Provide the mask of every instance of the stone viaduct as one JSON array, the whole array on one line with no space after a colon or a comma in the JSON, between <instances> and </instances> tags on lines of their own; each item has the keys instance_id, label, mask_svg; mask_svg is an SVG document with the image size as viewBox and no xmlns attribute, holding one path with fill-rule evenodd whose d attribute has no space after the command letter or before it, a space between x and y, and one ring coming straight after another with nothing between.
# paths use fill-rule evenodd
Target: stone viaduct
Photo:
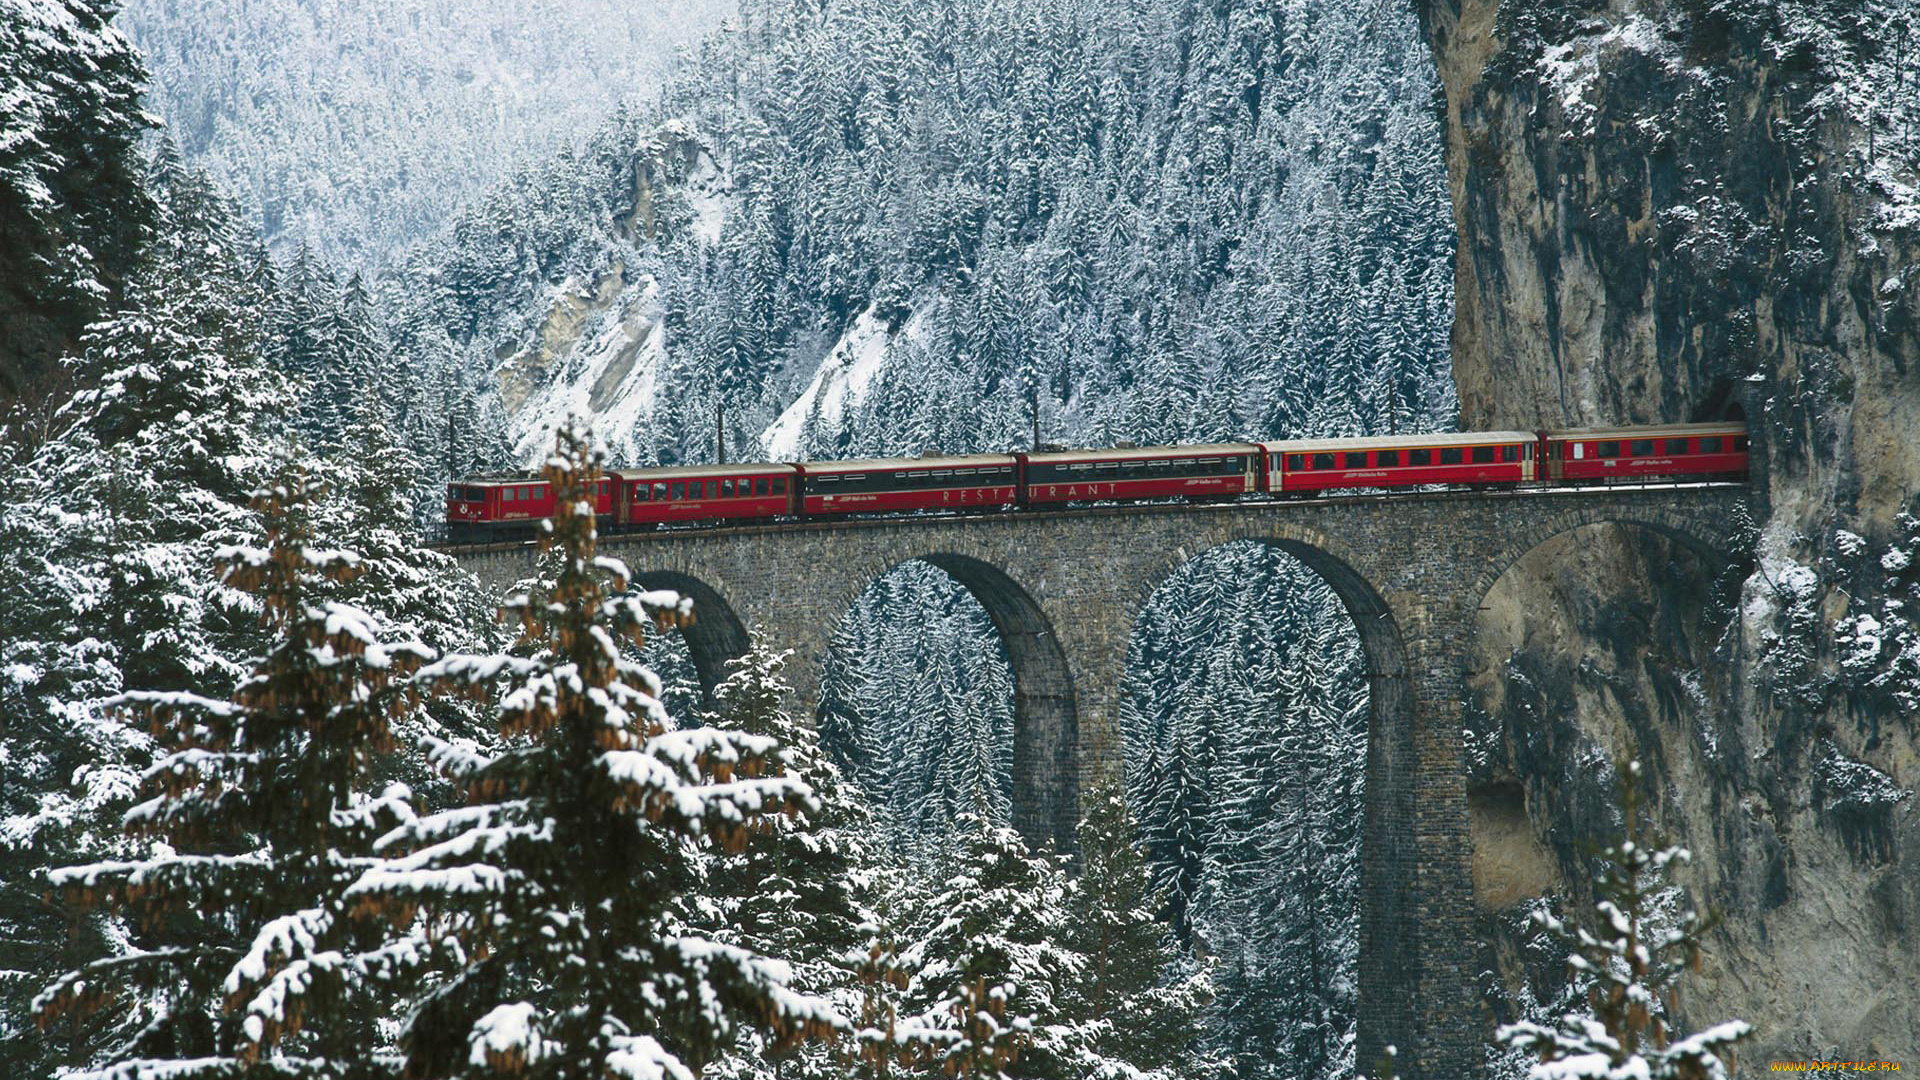
<instances>
[{"instance_id":1,"label":"stone viaduct","mask_svg":"<svg viewBox=\"0 0 1920 1080\"><path fill-rule=\"evenodd\" d=\"M1016 826L1032 840L1070 843L1081 786L1119 769L1121 749L1114 719L1128 638L1149 595L1184 563L1217 545L1246 540L1271 544L1297 557L1327 580L1354 620L1368 660L1371 706L1363 830L1358 1060L1367 1068L1389 1043L1399 1046L1402 1077L1478 1076L1490 1030L1478 1000L1469 826L1461 732L1466 660L1482 600L1508 567L1548 539L1582 526L1607 523L1644 527L1719 561L1733 558L1750 496L1743 485L1520 491L1426 493L1301 501L1087 508L1062 511L775 524L609 537L602 552L625 558L643 587L676 589L695 599L696 623L686 631L695 664L707 689L756 624L795 654L791 671L804 708L814 709L828 642L845 610L872 581L903 561L921 559L943 568L977 596L1006 644L1016 684L1013 801ZM530 545L498 545L458 555L485 583L502 587L527 575L533 559Z\"/></svg>"}]
</instances>

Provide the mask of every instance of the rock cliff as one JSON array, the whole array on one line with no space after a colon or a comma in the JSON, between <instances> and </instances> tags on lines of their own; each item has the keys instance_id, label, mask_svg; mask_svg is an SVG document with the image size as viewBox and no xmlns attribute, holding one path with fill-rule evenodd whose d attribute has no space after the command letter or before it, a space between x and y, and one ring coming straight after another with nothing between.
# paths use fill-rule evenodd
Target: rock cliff
<instances>
[{"instance_id":1,"label":"rock cliff","mask_svg":"<svg viewBox=\"0 0 1920 1080\"><path fill-rule=\"evenodd\" d=\"M1693 0L1416 0L1443 84L1448 163L1459 238L1453 360L1465 427L1527 427L1748 416L1756 447L1755 520L1751 564L1716 568L1659 538L1597 529L1562 538L1524 557L1485 601L1470 705L1469 762L1491 1002L1499 1015L1548 1003L1562 988L1556 959L1534 953L1515 916L1538 885L1577 893L1587 876L1583 841L1604 830L1608 757L1632 745L1649 763L1664 825L1697 854L1685 883L1727 916L1706 971L1680 1006L1684 1019L1746 1018L1761 1030L1745 1061L1816 1057L1920 1059L1920 1000L1907 969L1920 949L1920 822L1916 736L1914 516L1920 481L1920 353L1913 124L1919 107L1910 8L1855 0L1722 4Z\"/></svg>"}]
</instances>

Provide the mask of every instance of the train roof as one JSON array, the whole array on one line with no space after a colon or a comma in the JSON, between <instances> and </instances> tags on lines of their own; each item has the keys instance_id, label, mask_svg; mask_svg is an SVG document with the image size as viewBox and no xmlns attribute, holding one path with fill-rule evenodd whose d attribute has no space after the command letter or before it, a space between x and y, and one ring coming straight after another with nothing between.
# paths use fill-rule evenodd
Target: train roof
<instances>
[{"instance_id":1,"label":"train roof","mask_svg":"<svg viewBox=\"0 0 1920 1080\"><path fill-rule=\"evenodd\" d=\"M808 475L827 473L860 473L872 471L891 471L1001 466L1012 467L1018 462L1010 455L931 455L920 457L815 462L804 463L803 468Z\"/></svg>"},{"instance_id":2,"label":"train roof","mask_svg":"<svg viewBox=\"0 0 1920 1080\"><path fill-rule=\"evenodd\" d=\"M1748 426L1742 421L1722 421L1724 422L1636 426L1604 428L1548 430L1542 433L1549 439L1627 439L1682 435L1745 434Z\"/></svg>"},{"instance_id":3,"label":"train roof","mask_svg":"<svg viewBox=\"0 0 1920 1080\"><path fill-rule=\"evenodd\" d=\"M743 462L741 463L688 465L609 470L609 474L623 480L663 480L737 477L743 474L796 473L796 467L787 463Z\"/></svg>"},{"instance_id":4,"label":"train roof","mask_svg":"<svg viewBox=\"0 0 1920 1080\"><path fill-rule=\"evenodd\" d=\"M547 482L543 475L532 473L522 474L492 474L475 477L459 478L448 481L450 486L461 485L514 485Z\"/></svg>"},{"instance_id":5,"label":"train roof","mask_svg":"<svg viewBox=\"0 0 1920 1080\"><path fill-rule=\"evenodd\" d=\"M1270 454L1304 453L1330 451L1351 451L1376 448L1413 448L1437 446L1469 446L1532 442L1537 437L1532 433L1521 431L1486 431L1482 432L1452 432L1411 435L1370 436L1342 438L1296 440L1266 442L1259 444Z\"/></svg>"},{"instance_id":6,"label":"train roof","mask_svg":"<svg viewBox=\"0 0 1920 1080\"><path fill-rule=\"evenodd\" d=\"M1026 456L1029 462L1047 464L1082 461L1127 460L1221 456L1253 453L1257 447L1251 443L1222 443L1189 446L1082 449L1033 453Z\"/></svg>"}]
</instances>

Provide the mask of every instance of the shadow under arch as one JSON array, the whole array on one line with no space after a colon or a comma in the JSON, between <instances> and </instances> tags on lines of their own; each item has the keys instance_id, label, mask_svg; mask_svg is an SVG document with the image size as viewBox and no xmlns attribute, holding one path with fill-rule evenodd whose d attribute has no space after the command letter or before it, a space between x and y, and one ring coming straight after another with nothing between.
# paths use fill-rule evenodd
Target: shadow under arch
<instances>
[{"instance_id":1,"label":"shadow under arch","mask_svg":"<svg viewBox=\"0 0 1920 1080\"><path fill-rule=\"evenodd\" d=\"M1010 802L1013 828L1035 849L1050 846L1060 852L1072 851L1079 810L1079 732L1073 681L1063 648L1047 616L1028 590L997 566L972 556L938 551L896 558L860 577L860 586L838 606L843 615L870 584L903 564L920 560L941 570L958 582L984 609L1007 654L1012 672L1014 736Z\"/></svg>"},{"instance_id":2,"label":"shadow under arch","mask_svg":"<svg viewBox=\"0 0 1920 1080\"><path fill-rule=\"evenodd\" d=\"M1418 751L1419 718L1406 641L1389 602L1358 569L1340 542L1321 535L1249 531L1236 533L1202 549L1176 551L1151 574L1133 603L1127 626L1134 627L1153 594L1184 566L1227 544L1251 542L1287 553L1322 579L1339 600L1354 624L1365 659L1369 702L1360 873L1358 982L1356 1021L1362 1054L1397 1038L1404 1042L1417 1029L1422 1010L1417 995L1419 962L1432 951L1431 943L1420 940L1425 925L1420 884L1425 861L1419 848L1417 821L1423 794L1434 778L1421 776Z\"/></svg>"},{"instance_id":3,"label":"shadow under arch","mask_svg":"<svg viewBox=\"0 0 1920 1080\"><path fill-rule=\"evenodd\" d=\"M1689 709L1698 723L1710 722L1701 685L1682 688L1674 672L1689 671L1710 688L1720 666L1705 662L1738 602L1733 593L1753 565L1734 532L1712 518L1617 514L1555 517L1514 535L1488 564L1470 592L1479 615L1468 622L1462 653L1469 667L1463 689L1470 713L1493 725L1479 734L1500 749L1469 795L1476 861L1473 898L1476 909L1497 909L1516 895L1539 895L1562 872L1573 873L1574 848L1610 840L1605 825L1570 802L1584 778L1569 765L1592 741L1610 758L1631 749L1656 776L1669 776L1674 732L1665 726ZM1504 867L1479 862L1487 849L1503 852ZM1739 744L1736 729L1720 731L1720 746ZM1600 794L1611 800L1611 781L1600 784ZM1593 568L1605 568L1606 578L1591 577Z\"/></svg>"},{"instance_id":4,"label":"shadow under arch","mask_svg":"<svg viewBox=\"0 0 1920 1080\"><path fill-rule=\"evenodd\" d=\"M715 688L726 675L726 662L747 653L749 638L745 625L721 593L708 583L690 574L673 571L647 571L634 574L632 584L635 589L667 589L691 598L694 604L694 620L679 630L685 640L701 687L703 701L711 707Z\"/></svg>"}]
</instances>

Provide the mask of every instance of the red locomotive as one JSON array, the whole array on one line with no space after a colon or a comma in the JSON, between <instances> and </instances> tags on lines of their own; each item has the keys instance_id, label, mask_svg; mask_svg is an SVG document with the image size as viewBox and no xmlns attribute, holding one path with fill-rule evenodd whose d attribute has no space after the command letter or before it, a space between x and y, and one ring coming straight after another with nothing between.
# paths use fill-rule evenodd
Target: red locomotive
<instances>
[{"instance_id":1,"label":"red locomotive","mask_svg":"<svg viewBox=\"0 0 1920 1080\"><path fill-rule=\"evenodd\" d=\"M834 518L857 514L998 510L1151 499L1215 499L1261 495L1282 497L1441 485L1453 488L1549 487L1632 482L1741 479L1748 471L1747 431L1741 422L1565 431L1505 431L1158 447L800 463L749 463L611 471L596 492L596 513L609 531L686 523L725 523L790 518ZM547 483L533 476L467 479L448 485L448 537L455 542L525 536L556 508Z\"/></svg>"}]
</instances>

